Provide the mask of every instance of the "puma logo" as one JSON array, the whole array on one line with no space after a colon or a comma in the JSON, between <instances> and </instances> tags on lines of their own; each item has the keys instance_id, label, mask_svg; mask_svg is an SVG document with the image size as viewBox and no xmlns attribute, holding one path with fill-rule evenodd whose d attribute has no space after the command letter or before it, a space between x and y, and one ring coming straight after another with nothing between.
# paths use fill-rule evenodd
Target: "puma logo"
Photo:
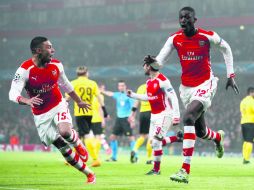
<instances>
[{"instance_id":1,"label":"puma logo","mask_svg":"<svg viewBox=\"0 0 254 190\"><path fill-rule=\"evenodd\" d=\"M181 42L177 42L177 45L182 46L182 43Z\"/></svg>"},{"instance_id":2,"label":"puma logo","mask_svg":"<svg viewBox=\"0 0 254 190\"><path fill-rule=\"evenodd\" d=\"M37 77L31 77L31 79L36 80L37 80Z\"/></svg>"}]
</instances>

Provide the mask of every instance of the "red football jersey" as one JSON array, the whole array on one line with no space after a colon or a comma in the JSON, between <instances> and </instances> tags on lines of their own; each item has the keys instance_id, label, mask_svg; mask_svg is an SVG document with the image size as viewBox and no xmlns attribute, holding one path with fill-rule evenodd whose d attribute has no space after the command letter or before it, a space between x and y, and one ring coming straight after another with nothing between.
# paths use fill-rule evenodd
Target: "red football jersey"
<instances>
[{"instance_id":1,"label":"red football jersey","mask_svg":"<svg viewBox=\"0 0 254 190\"><path fill-rule=\"evenodd\" d=\"M29 97L33 97L39 94L39 98L43 99L43 104L39 105L35 105L32 109L33 114L37 115L45 113L59 104L62 99L62 95L59 88L59 82L63 81L64 85L68 86L70 92L72 87L70 84L64 73L62 63L56 59L52 59L51 62L46 64L45 68L40 68L35 65L31 59L30 59L22 63L22 64L17 71L13 80L12 85L10 92L10 96L14 98L19 96L23 88L25 88Z\"/></svg>"},{"instance_id":2,"label":"red football jersey","mask_svg":"<svg viewBox=\"0 0 254 190\"><path fill-rule=\"evenodd\" d=\"M180 61L182 68L182 74L181 78L182 80L182 84L186 86L197 86L210 78L211 74L210 55L210 42L208 38L208 36L212 37L213 36L213 32L207 32L203 30L199 29L198 28L198 32L193 36L189 38L183 34L184 33L179 32L180 34L175 36L173 40L173 44L175 47L177 51Z\"/></svg>"},{"instance_id":3,"label":"red football jersey","mask_svg":"<svg viewBox=\"0 0 254 190\"><path fill-rule=\"evenodd\" d=\"M166 85L168 90L169 89L173 90L173 89L169 81L164 75L160 73L155 79L148 79L146 83L146 87L148 99L151 106L151 112L152 114L156 114L161 112L167 109L170 110L172 109L169 103L169 101L164 90L167 90L165 89ZM165 83L167 84L164 84Z\"/></svg>"},{"instance_id":4,"label":"red football jersey","mask_svg":"<svg viewBox=\"0 0 254 190\"><path fill-rule=\"evenodd\" d=\"M156 58L159 63L163 63L167 59L169 54L171 53L173 49L176 49L179 58L181 63L182 71L181 79L184 86L194 87L199 85L210 78L213 74L211 69L210 54L210 49L212 45L220 48L223 52L227 68L228 76L229 77L234 73L233 66L233 59L231 50L228 44L220 38L218 34L212 31L208 31L198 28L196 33L193 37L188 37L184 34L182 30L179 31L170 36L167 41L160 53Z\"/></svg>"}]
</instances>

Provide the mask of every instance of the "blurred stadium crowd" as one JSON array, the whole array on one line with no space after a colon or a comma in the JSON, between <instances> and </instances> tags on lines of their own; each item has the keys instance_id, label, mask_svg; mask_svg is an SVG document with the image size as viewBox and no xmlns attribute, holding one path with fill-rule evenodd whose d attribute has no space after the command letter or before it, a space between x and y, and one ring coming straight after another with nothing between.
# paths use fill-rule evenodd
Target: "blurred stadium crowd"
<instances>
[{"instance_id":1,"label":"blurred stadium crowd","mask_svg":"<svg viewBox=\"0 0 254 190\"><path fill-rule=\"evenodd\" d=\"M116 81L123 78L131 89L135 89L146 80L141 71L133 76L138 66L142 64L143 57L147 54L157 54L170 33L178 30L178 10L184 6L193 6L197 12L198 26L217 31L230 45L233 52L237 77L237 82L241 91L239 96L234 95L233 91L225 92L226 75L224 66L217 74L220 78L219 87L211 108L207 113L207 124L214 129L223 129L226 133L226 146L228 150L240 152L241 148L240 116L239 107L240 100L246 95L246 89L252 85L252 76L250 75L254 59L253 48L254 40L253 35L254 15L252 7L252 0L216 0L212 1L206 0L202 1L194 0L114 0L44 0L37 2L30 0L19 0L15 1L1 0L0 5L0 49L1 56L0 87L2 94L0 100L1 110L0 123L0 143L8 143L11 136L16 135L20 138L20 143L40 143L29 108L18 106L8 101L8 93L13 75L20 63L30 57L29 44L33 36L40 35L48 36L56 50L55 57L62 61L69 79L76 77L74 71L77 66L84 64L91 70L90 75L92 79L105 83L108 90L116 90ZM211 56L212 64L218 64L223 65L223 59L220 53L212 51ZM177 91L180 81L180 76L164 72L172 81L173 85ZM125 69L128 65L128 71L120 76L114 70L105 74L99 74L107 68ZM109 110L111 117L115 116L114 102L110 99L106 99L106 104ZM173 53L168 64L178 64L177 54ZM196 150L200 150L207 145L198 141ZM108 135L111 129L106 129ZM113 124L109 122L109 127Z\"/></svg>"}]
</instances>

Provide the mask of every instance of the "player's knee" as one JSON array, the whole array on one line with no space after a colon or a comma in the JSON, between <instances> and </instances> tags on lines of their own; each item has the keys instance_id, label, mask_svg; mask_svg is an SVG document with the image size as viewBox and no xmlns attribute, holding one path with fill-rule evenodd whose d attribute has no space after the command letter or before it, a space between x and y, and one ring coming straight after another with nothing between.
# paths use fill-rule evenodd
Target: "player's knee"
<instances>
[{"instance_id":1,"label":"player's knee","mask_svg":"<svg viewBox=\"0 0 254 190\"><path fill-rule=\"evenodd\" d=\"M67 130L63 129L59 129L59 134L65 139L69 138L71 136L71 132Z\"/></svg>"},{"instance_id":2,"label":"player's knee","mask_svg":"<svg viewBox=\"0 0 254 190\"><path fill-rule=\"evenodd\" d=\"M196 130L196 136L200 138L201 138L205 137L206 133L204 130Z\"/></svg>"},{"instance_id":3,"label":"player's knee","mask_svg":"<svg viewBox=\"0 0 254 190\"><path fill-rule=\"evenodd\" d=\"M60 123L58 126L58 130L60 135L65 139L69 138L71 136L72 132L70 125L71 124L65 123Z\"/></svg>"},{"instance_id":4,"label":"player's knee","mask_svg":"<svg viewBox=\"0 0 254 190\"><path fill-rule=\"evenodd\" d=\"M204 138L206 135L206 126L202 124L204 123L200 122L202 123L198 122L196 122L195 125L196 136L200 138Z\"/></svg>"},{"instance_id":5,"label":"player's knee","mask_svg":"<svg viewBox=\"0 0 254 190\"><path fill-rule=\"evenodd\" d=\"M186 113L183 117L183 121L184 125L188 125L193 126L195 123L195 119L193 115L194 114L188 113Z\"/></svg>"}]
</instances>

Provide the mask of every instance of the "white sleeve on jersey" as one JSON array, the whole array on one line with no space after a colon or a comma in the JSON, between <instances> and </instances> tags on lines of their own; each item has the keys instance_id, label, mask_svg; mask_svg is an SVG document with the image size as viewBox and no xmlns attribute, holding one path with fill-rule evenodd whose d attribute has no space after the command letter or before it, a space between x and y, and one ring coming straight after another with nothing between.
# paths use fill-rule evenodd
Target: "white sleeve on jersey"
<instances>
[{"instance_id":1,"label":"white sleeve on jersey","mask_svg":"<svg viewBox=\"0 0 254 190\"><path fill-rule=\"evenodd\" d=\"M160 81L161 84L160 84L164 91L166 95L170 100L172 105L173 111L173 118L176 119L174 118L180 119L180 113L178 99L173 87L168 79L164 81Z\"/></svg>"},{"instance_id":2,"label":"white sleeve on jersey","mask_svg":"<svg viewBox=\"0 0 254 190\"><path fill-rule=\"evenodd\" d=\"M156 59L159 64L159 65L163 65L168 59L170 55L174 49L173 43L173 39L175 35L171 36L170 36L166 42L163 47L160 51L158 55L157 54Z\"/></svg>"},{"instance_id":3,"label":"white sleeve on jersey","mask_svg":"<svg viewBox=\"0 0 254 190\"><path fill-rule=\"evenodd\" d=\"M60 62L60 64L58 64L59 72L60 70L60 75L58 81L59 86L65 91L63 92L69 93L73 91L74 91L74 89L72 85L66 76L64 70L63 66Z\"/></svg>"},{"instance_id":4,"label":"white sleeve on jersey","mask_svg":"<svg viewBox=\"0 0 254 190\"><path fill-rule=\"evenodd\" d=\"M138 100L144 101L148 101L149 99L147 95L148 94L139 94L132 92L131 93L130 97Z\"/></svg>"},{"instance_id":5,"label":"white sleeve on jersey","mask_svg":"<svg viewBox=\"0 0 254 190\"><path fill-rule=\"evenodd\" d=\"M11 88L9 92L9 100L10 100L16 103L20 103L18 101L18 97L21 96L22 91L25 85L26 81L28 78L28 71L23 68L19 67L16 72L11 84Z\"/></svg>"},{"instance_id":6,"label":"white sleeve on jersey","mask_svg":"<svg viewBox=\"0 0 254 190\"><path fill-rule=\"evenodd\" d=\"M214 33L210 40L211 44L213 45L221 51L223 55L225 61L227 73L227 77L230 78L231 74L234 74L233 61L233 57L231 49L228 43L224 40L216 33L214 31Z\"/></svg>"}]
</instances>

